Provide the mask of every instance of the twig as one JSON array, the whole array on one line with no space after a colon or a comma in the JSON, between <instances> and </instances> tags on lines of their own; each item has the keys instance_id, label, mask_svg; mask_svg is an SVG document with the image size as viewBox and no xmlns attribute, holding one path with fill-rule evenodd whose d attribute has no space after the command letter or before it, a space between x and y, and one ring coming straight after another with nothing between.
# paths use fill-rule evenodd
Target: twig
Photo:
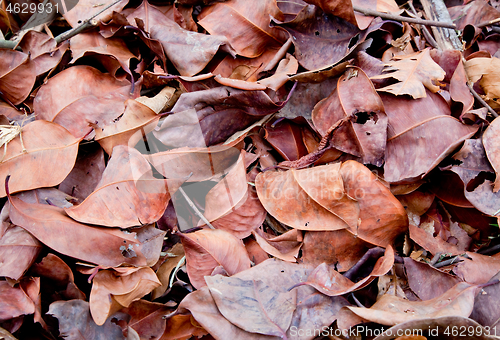
<instances>
[{"instance_id":1,"label":"twig","mask_svg":"<svg viewBox=\"0 0 500 340\"><path fill-rule=\"evenodd\" d=\"M451 29L456 29L456 25L444 22L428 20L419 19L406 17L380 12L365 8L361 8L357 6L353 6L354 11L361 13L368 16L377 16L385 19L413 23L430 26L450 28Z\"/></svg>"},{"instance_id":2,"label":"twig","mask_svg":"<svg viewBox=\"0 0 500 340\"><path fill-rule=\"evenodd\" d=\"M429 31L426 26L422 25L421 24L422 31L424 35L425 38L430 45L435 48L438 48L438 45L436 41L433 37L431 33ZM413 1L411 0L408 3L412 13L416 16L417 16L417 12L413 4Z\"/></svg>"},{"instance_id":3,"label":"twig","mask_svg":"<svg viewBox=\"0 0 500 340\"><path fill-rule=\"evenodd\" d=\"M486 255L495 254L499 252L500 250L500 244L498 244L493 246L492 246L488 248L483 249L478 251L479 254Z\"/></svg>"},{"instance_id":4,"label":"twig","mask_svg":"<svg viewBox=\"0 0 500 340\"><path fill-rule=\"evenodd\" d=\"M496 19L480 23L476 25L474 27L481 28L492 25L498 23L500 23L500 18L496 18Z\"/></svg>"},{"instance_id":5,"label":"twig","mask_svg":"<svg viewBox=\"0 0 500 340\"><path fill-rule=\"evenodd\" d=\"M458 258L460 257L457 255L452 258L435 264L434 267L436 268L440 268L445 266L450 265L454 263L462 262L463 260Z\"/></svg>"},{"instance_id":6,"label":"twig","mask_svg":"<svg viewBox=\"0 0 500 340\"><path fill-rule=\"evenodd\" d=\"M97 22L93 19L95 18L102 13L113 6L120 2L122 0L115 0L115 1L102 9L98 12L87 19L78 26L59 35L55 38L57 44L59 44L64 41L69 39L87 29L93 27L97 25Z\"/></svg>"},{"instance_id":7,"label":"twig","mask_svg":"<svg viewBox=\"0 0 500 340\"><path fill-rule=\"evenodd\" d=\"M490 112L494 117L498 117L498 115L486 102L473 88L470 84L467 84L468 87L473 96L485 107L489 110L487 111Z\"/></svg>"},{"instance_id":8,"label":"twig","mask_svg":"<svg viewBox=\"0 0 500 340\"><path fill-rule=\"evenodd\" d=\"M211 224L196 206L181 187L178 188L180 189L178 189L186 200L189 205L193 210L198 217L202 219L202 220L209 228L214 229L216 229Z\"/></svg>"}]
</instances>

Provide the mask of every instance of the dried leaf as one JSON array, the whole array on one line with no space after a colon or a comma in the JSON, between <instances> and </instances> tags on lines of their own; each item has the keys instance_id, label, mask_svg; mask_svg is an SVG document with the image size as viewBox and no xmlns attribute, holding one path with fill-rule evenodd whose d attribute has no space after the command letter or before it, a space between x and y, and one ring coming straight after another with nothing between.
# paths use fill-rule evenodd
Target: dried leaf
<instances>
[{"instance_id":1,"label":"dried leaf","mask_svg":"<svg viewBox=\"0 0 500 340\"><path fill-rule=\"evenodd\" d=\"M258 57L267 49L276 46L281 46L286 39L283 34L279 29L270 27L270 23L271 17L281 19L283 15L277 6L275 1L269 0L255 0L251 4L243 0L232 0L227 2L217 3L204 9L200 14L198 24L204 28L212 35L221 35L226 37L236 53L242 56L250 58ZM219 19L224 17L224 21Z\"/></svg>"},{"instance_id":2,"label":"dried leaf","mask_svg":"<svg viewBox=\"0 0 500 340\"><path fill-rule=\"evenodd\" d=\"M42 245L29 233L22 228L12 224L0 238L0 276L8 277L18 281L24 273L33 263L42 249Z\"/></svg>"},{"instance_id":3,"label":"dried leaf","mask_svg":"<svg viewBox=\"0 0 500 340\"><path fill-rule=\"evenodd\" d=\"M205 278L207 284L220 312L232 323L248 332L282 337L286 337L286 331L289 327L292 320L293 313L296 308L296 291L282 292L277 291L260 280L244 280L234 277L227 278L220 275Z\"/></svg>"},{"instance_id":4,"label":"dried leaf","mask_svg":"<svg viewBox=\"0 0 500 340\"><path fill-rule=\"evenodd\" d=\"M56 124L44 121L34 121L24 126L19 135L7 144L5 153L0 165L0 179L4 182L7 175L11 175L9 186L11 193L43 187L49 187L57 185L63 181L65 177L69 174L75 163L77 156L79 139L75 138L64 128ZM6 193L3 184L0 189L0 196L5 197ZM40 164L57 164L57 166L44 166L40 167ZM43 130L43 134L39 133Z\"/></svg>"},{"instance_id":5,"label":"dried leaf","mask_svg":"<svg viewBox=\"0 0 500 340\"><path fill-rule=\"evenodd\" d=\"M80 222L106 226L118 226L123 228L156 222L162 215L166 208L170 197L170 192L175 192L181 183L152 178L150 166L145 159L137 150L123 146L116 146L111 158L96 189L82 203L65 210L69 216Z\"/></svg>"},{"instance_id":6,"label":"dried leaf","mask_svg":"<svg viewBox=\"0 0 500 340\"><path fill-rule=\"evenodd\" d=\"M132 302L137 300L149 293L155 288L161 285L161 284L153 270L147 267L134 268L131 267L127 268L115 268L115 270L103 270L98 272L94 277L89 300L91 315L96 324L102 326L109 317L123 307L128 307Z\"/></svg>"},{"instance_id":7,"label":"dried leaf","mask_svg":"<svg viewBox=\"0 0 500 340\"><path fill-rule=\"evenodd\" d=\"M406 94L410 95L415 99L426 97L425 87L435 93L440 89L436 82L444 79L445 72L430 56L429 49L412 54L400 56L394 56L394 61L387 63L384 71L387 73L377 76L371 77L371 79L382 79L393 78L400 81L396 83L376 90L391 93L398 96Z\"/></svg>"},{"instance_id":8,"label":"dried leaf","mask_svg":"<svg viewBox=\"0 0 500 340\"><path fill-rule=\"evenodd\" d=\"M250 268L250 260L242 241L225 231L204 229L193 233L182 234L181 240L185 250L187 271L192 285L198 289L206 285L204 276L209 276L217 266L222 266L230 276L239 272Z\"/></svg>"},{"instance_id":9,"label":"dried leaf","mask_svg":"<svg viewBox=\"0 0 500 340\"><path fill-rule=\"evenodd\" d=\"M496 177L494 184L493 192L495 193L500 190L500 174L499 176L500 168L500 141L498 136L500 135L499 131L500 127L500 119L495 119L490 124L483 134L483 138L482 138L485 151L489 161L493 168L495 169Z\"/></svg>"}]
</instances>

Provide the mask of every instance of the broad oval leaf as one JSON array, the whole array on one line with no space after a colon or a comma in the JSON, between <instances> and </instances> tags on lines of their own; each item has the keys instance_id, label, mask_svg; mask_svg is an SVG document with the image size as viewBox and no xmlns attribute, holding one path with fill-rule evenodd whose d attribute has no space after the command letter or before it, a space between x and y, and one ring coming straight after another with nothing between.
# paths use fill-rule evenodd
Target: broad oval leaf
<instances>
[{"instance_id":1,"label":"broad oval leaf","mask_svg":"<svg viewBox=\"0 0 500 340\"><path fill-rule=\"evenodd\" d=\"M112 156L95 191L91 194L80 204L64 210L69 216L80 222L106 226L118 226L123 228L156 222L162 215L166 208L170 198L169 187L172 192L178 189L177 182L170 182L152 177L150 166L143 156L135 149L124 146L118 146L114 148Z\"/></svg>"},{"instance_id":2,"label":"broad oval leaf","mask_svg":"<svg viewBox=\"0 0 500 340\"><path fill-rule=\"evenodd\" d=\"M3 159L0 163L0 181L5 182L5 178L10 175L9 187L11 193L45 187L55 186L62 182L71 171L76 161L80 139L76 138L60 125L45 121L35 121L24 126L17 137L7 143L6 151L0 151L4 154ZM0 185L0 197L6 196L5 187Z\"/></svg>"},{"instance_id":3,"label":"broad oval leaf","mask_svg":"<svg viewBox=\"0 0 500 340\"><path fill-rule=\"evenodd\" d=\"M294 228L304 230L330 230L349 229L354 233L358 222L359 208L357 202L345 194L343 182L340 173L340 163L323 166L318 166L310 169L282 171L267 171L258 175L255 181L258 197L267 211L280 221Z\"/></svg>"},{"instance_id":4,"label":"broad oval leaf","mask_svg":"<svg viewBox=\"0 0 500 340\"><path fill-rule=\"evenodd\" d=\"M242 241L226 231L216 229L216 230L203 229L192 233L180 234L182 243L185 249L187 273L193 286L198 289L206 285L204 276L210 276L215 268L219 266L223 267L229 275L233 275L237 273L250 268L250 259Z\"/></svg>"},{"instance_id":5,"label":"broad oval leaf","mask_svg":"<svg viewBox=\"0 0 500 340\"><path fill-rule=\"evenodd\" d=\"M63 209L45 204L29 204L16 197L10 196L9 216L13 223L22 227L47 246L63 254L85 261L105 266L117 266L123 263L135 265L146 265L146 258L139 250L140 244L135 238L135 233L126 233L118 229L93 227L78 223L66 215Z\"/></svg>"}]
</instances>

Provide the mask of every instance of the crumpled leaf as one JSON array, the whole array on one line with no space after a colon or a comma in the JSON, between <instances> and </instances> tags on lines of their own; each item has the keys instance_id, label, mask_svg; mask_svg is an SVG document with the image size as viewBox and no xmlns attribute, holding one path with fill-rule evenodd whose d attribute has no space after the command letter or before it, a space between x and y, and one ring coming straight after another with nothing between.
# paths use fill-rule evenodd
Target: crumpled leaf
<instances>
[{"instance_id":1,"label":"crumpled leaf","mask_svg":"<svg viewBox=\"0 0 500 340\"><path fill-rule=\"evenodd\" d=\"M34 109L37 114L36 118L54 122L68 129L75 137L82 138L92 131L91 125L101 126L108 125L124 112L125 101L135 96L130 94L131 88L130 82L117 80L109 74L104 74L92 67L83 65L71 67L57 74L39 89L34 101ZM140 86L135 86L135 91L140 90ZM66 85L71 82L71 87Z\"/></svg>"},{"instance_id":2,"label":"crumpled leaf","mask_svg":"<svg viewBox=\"0 0 500 340\"><path fill-rule=\"evenodd\" d=\"M68 301L57 301L52 303L47 314L51 315L58 319L59 323L59 332L61 336L68 340L96 340L113 339L120 340L125 338L119 325L110 318L101 326L97 325L92 319L89 308L89 303L82 300L72 300Z\"/></svg>"},{"instance_id":3,"label":"crumpled leaf","mask_svg":"<svg viewBox=\"0 0 500 340\"><path fill-rule=\"evenodd\" d=\"M258 57L267 49L277 46L281 46L286 40L283 33L279 29L270 27L270 23L271 17L279 19L282 19L282 14L274 0L255 0L250 3L244 0L233 0L227 2L217 3L211 6L204 8L198 17L199 19L198 24L204 28L212 35L221 35L227 38L231 46L239 55L250 58Z\"/></svg>"},{"instance_id":4,"label":"crumpled leaf","mask_svg":"<svg viewBox=\"0 0 500 340\"><path fill-rule=\"evenodd\" d=\"M96 189L81 203L65 210L69 216L80 222L106 226L119 226L123 228L157 222L156 221L161 217L167 206L170 197L170 193L176 190L181 183L152 178L150 166L142 155L135 149L120 145L115 147L111 158Z\"/></svg>"},{"instance_id":5,"label":"crumpled leaf","mask_svg":"<svg viewBox=\"0 0 500 340\"><path fill-rule=\"evenodd\" d=\"M350 68L339 78L336 90L327 98L319 102L314 108L312 115L313 123L323 137L332 126L342 119L350 117L349 121L332 133L331 144L337 149L361 158L363 163L378 166L383 165L387 133L387 116L381 99L366 74L359 68ZM363 93L363 96L353 96L352 93Z\"/></svg>"},{"instance_id":6,"label":"crumpled leaf","mask_svg":"<svg viewBox=\"0 0 500 340\"><path fill-rule=\"evenodd\" d=\"M69 266L59 257L49 252L40 262L34 264L30 269L30 273L33 275L40 276L44 285L51 286L56 292L58 294L66 300L75 299L85 299L85 295L76 285L74 279L74 275Z\"/></svg>"},{"instance_id":7,"label":"crumpled leaf","mask_svg":"<svg viewBox=\"0 0 500 340\"><path fill-rule=\"evenodd\" d=\"M381 94L388 120L388 130L384 170L384 179L390 183L399 182L412 182L424 176L437 165L464 140L474 135L479 126L464 125L451 115L450 107L441 96L428 92L426 97L418 99L412 99L385 94Z\"/></svg>"},{"instance_id":8,"label":"crumpled leaf","mask_svg":"<svg viewBox=\"0 0 500 340\"><path fill-rule=\"evenodd\" d=\"M232 323L248 332L285 337L286 331L289 327L292 320L293 313L296 308L296 291L282 292L277 291L260 280L244 280L234 277L227 278L220 275L204 278L221 314Z\"/></svg>"},{"instance_id":9,"label":"crumpled leaf","mask_svg":"<svg viewBox=\"0 0 500 340\"><path fill-rule=\"evenodd\" d=\"M126 233L118 229L92 227L76 222L66 215L63 209L45 204L31 204L23 202L20 198L10 196L9 216L13 223L22 227L47 246L63 254L86 261L106 266L117 266L123 263L146 265L146 259L139 249L140 244L135 238L135 233Z\"/></svg>"},{"instance_id":10,"label":"crumpled leaf","mask_svg":"<svg viewBox=\"0 0 500 340\"><path fill-rule=\"evenodd\" d=\"M497 215L500 211L500 200L499 202L500 193L493 191L494 185L488 178L477 186L473 183L481 173L494 172L488 160L485 149L480 139L473 140L469 138L457 153L453 156L454 160L458 161L461 163L453 166L449 169L459 175L464 185L464 194L466 198L475 208L484 213L493 216ZM488 134L486 138L488 140Z\"/></svg>"},{"instance_id":11,"label":"crumpled leaf","mask_svg":"<svg viewBox=\"0 0 500 340\"><path fill-rule=\"evenodd\" d=\"M256 241L265 252L274 257L282 260L294 263L296 262L302 245L300 238L302 236L299 230L295 229L290 230L278 236L272 236L258 228L251 233L254 235Z\"/></svg>"},{"instance_id":12,"label":"crumpled leaf","mask_svg":"<svg viewBox=\"0 0 500 340\"><path fill-rule=\"evenodd\" d=\"M345 57L350 51L350 43L353 38L360 33L359 29L354 25L344 20L338 16L333 16L326 14L320 8L310 5L304 7L292 21L276 24L288 32L295 47L295 56L301 66L308 70L316 70L330 65L335 64ZM357 44L361 43L364 38L359 38Z\"/></svg>"},{"instance_id":13,"label":"crumpled leaf","mask_svg":"<svg viewBox=\"0 0 500 340\"><path fill-rule=\"evenodd\" d=\"M145 339L159 339L165 333L166 325L165 317L173 311L173 309L168 307L161 303L150 302L143 299L132 302L126 311L131 317L128 326L134 329L139 335L141 337Z\"/></svg>"},{"instance_id":14,"label":"crumpled leaf","mask_svg":"<svg viewBox=\"0 0 500 340\"><path fill-rule=\"evenodd\" d=\"M300 285L310 285L322 293L329 296L338 296L364 288L369 284L377 277L385 275L392 267L394 263L394 249L389 245L386 250L384 255L378 259L369 275L355 283L335 270L333 266L323 263L314 269L309 275L305 281L294 286L294 288Z\"/></svg>"},{"instance_id":15,"label":"crumpled leaf","mask_svg":"<svg viewBox=\"0 0 500 340\"><path fill-rule=\"evenodd\" d=\"M489 161L496 173L496 178L494 184L493 192L495 193L500 190L500 137L499 139L500 132L500 119L495 118L490 124L484 132L482 138L484 149Z\"/></svg>"},{"instance_id":16,"label":"crumpled leaf","mask_svg":"<svg viewBox=\"0 0 500 340\"><path fill-rule=\"evenodd\" d=\"M43 187L49 187L57 185L63 181L65 177L69 174L75 163L77 156L78 146L80 139L75 138L65 129L59 125L50 122L42 121L34 121L22 127L20 134L15 138L7 143L6 152L0 151L3 157L0 163L0 180L4 183L7 175L11 175L9 186L11 193ZM6 193L3 185L0 185L0 197L5 197ZM44 163L44 167L39 165Z\"/></svg>"},{"instance_id":17,"label":"crumpled leaf","mask_svg":"<svg viewBox=\"0 0 500 340\"><path fill-rule=\"evenodd\" d=\"M457 316L468 317L472 311L474 301L474 297L481 287L462 282L457 284L451 289L442 295L427 301L410 301L393 295L385 294L370 308L350 307L351 306L344 307L365 320L391 326L401 323L422 318L431 318L445 316Z\"/></svg>"},{"instance_id":18,"label":"crumpled leaf","mask_svg":"<svg viewBox=\"0 0 500 340\"><path fill-rule=\"evenodd\" d=\"M132 78L132 73L130 69L130 62L132 58L137 58L128 48L126 44L122 39L114 38L104 38L98 31L93 32L83 33L78 34L70 39L72 55L73 58L71 63L75 63L79 59L83 57L93 57L101 62L110 74L118 78L120 75L118 72L120 68Z\"/></svg>"},{"instance_id":19,"label":"crumpled leaf","mask_svg":"<svg viewBox=\"0 0 500 340\"><path fill-rule=\"evenodd\" d=\"M394 61L388 62L384 71L387 73L380 75L371 77L371 79L382 79L393 78L400 81L396 83L382 88L377 89L377 91L389 92L397 96L407 94L411 96L415 99L426 97L425 87L435 93L441 88L435 83L444 79L445 72L430 56L429 48L425 50L408 55L393 56Z\"/></svg>"},{"instance_id":20,"label":"crumpled leaf","mask_svg":"<svg viewBox=\"0 0 500 340\"><path fill-rule=\"evenodd\" d=\"M226 231L216 229L214 230L204 229L191 233L181 234L181 240L185 250L187 272L192 285L198 289L206 285L204 276L209 276L217 266L222 266L229 275L233 275L237 273L250 268L250 260L242 241Z\"/></svg>"},{"instance_id":21,"label":"crumpled leaf","mask_svg":"<svg viewBox=\"0 0 500 340\"><path fill-rule=\"evenodd\" d=\"M212 34L210 35L189 31L182 28L175 22L166 19L159 25L152 26L150 30L152 38L160 41L165 51L165 54L182 76L193 76L203 70L215 55L220 48L234 54L231 47L225 37L219 34Z\"/></svg>"},{"instance_id":22,"label":"crumpled leaf","mask_svg":"<svg viewBox=\"0 0 500 340\"><path fill-rule=\"evenodd\" d=\"M114 270L109 269L100 271L95 275L92 281L92 288L89 300L91 314L95 323L101 327L109 317L123 307L127 307L134 301L139 299L150 292L155 288L161 285L154 271L148 267L143 267L137 268L129 267L127 268L114 268Z\"/></svg>"},{"instance_id":23,"label":"crumpled leaf","mask_svg":"<svg viewBox=\"0 0 500 340\"><path fill-rule=\"evenodd\" d=\"M9 277L17 281L33 263L42 249L42 245L29 233L19 226L11 225L0 238L0 276Z\"/></svg>"}]
</instances>

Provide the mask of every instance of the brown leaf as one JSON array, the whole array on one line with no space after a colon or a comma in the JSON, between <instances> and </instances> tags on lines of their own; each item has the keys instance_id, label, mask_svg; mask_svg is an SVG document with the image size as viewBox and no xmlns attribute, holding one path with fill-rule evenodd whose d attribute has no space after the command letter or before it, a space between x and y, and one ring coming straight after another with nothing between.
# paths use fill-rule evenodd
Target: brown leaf
<instances>
[{"instance_id":1,"label":"brown leaf","mask_svg":"<svg viewBox=\"0 0 500 340\"><path fill-rule=\"evenodd\" d=\"M227 145L219 145L208 148L192 148L186 147L145 155L146 159L154 166L157 171L167 178L175 178L179 179L189 177L186 182L202 181L217 177L232 167L236 162L240 154L241 144L233 146Z\"/></svg>"},{"instance_id":2,"label":"brown leaf","mask_svg":"<svg viewBox=\"0 0 500 340\"><path fill-rule=\"evenodd\" d=\"M13 287L6 281L0 281L0 320L5 321L21 315L27 315L35 313L35 305L34 303L20 286Z\"/></svg>"},{"instance_id":3,"label":"brown leaf","mask_svg":"<svg viewBox=\"0 0 500 340\"><path fill-rule=\"evenodd\" d=\"M443 294L460 282L460 278L434 268L426 263L416 261L410 258L404 258L404 264L409 286L416 295L422 300L429 300Z\"/></svg>"},{"instance_id":4,"label":"brown leaf","mask_svg":"<svg viewBox=\"0 0 500 340\"><path fill-rule=\"evenodd\" d=\"M394 263L394 249L389 245L386 250L385 255L378 259L370 274L361 280L355 283L350 280L325 263L320 265L310 273L306 280L295 286L304 285L310 285L322 293L329 296L338 296L364 288L377 277L384 275L391 269Z\"/></svg>"},{"instance_id":5,"label":"brown leaf","mask_svg":"<svg viewBox=\"0 0 500 340\"><path fill-rule=\"evenodd\" d=\"M329 265L335 265L339 272L344 272L350 269L361 258L368 248L369 244L345 230L338 230L334 231L309 231L305 234L303 244L301 249L302 255L299 263L310 264L308 265L317 266L324 262Z\"/></svg>"},{"instance_id":6,"label":"brown leaf","mask_svg":"<svg viewBox=\"0 0 500 340\"><path fill-rule=\"evenodd\" d=\"M104 153L99 144L95 143L80 145L77 158L74 166L71 171L61 183L58 188L67 194L75 197L82 201L86 199L94 190L101 179L102 174L105 169Z\"/></svg>"},{"instance_id":7,"label":"brown leaf","mask_svg":"<svg viewBox=\"0 0 500 340\"><path fill-rule=\"evenodd\" d=\"M316 70L330 65L335 64L341 60L348 54L351 40L360 32L356 26L342 19L341 16L332 16L324 13L320 8L313 6L305 6L292 21L277 24L281 27L286 30L289 34L295 47L295 56L301 66L308 70ZM365 39L359 38L357 44ZM350 5L350 2L342 2L346 5Z\"/></svg>"},{"instance_id":8,"label":"brown leaf","mask_svg":"<svg viewBox=\"0 0 500 340\"><path fill-rule=\"evenodd\" d=\"M85 295L76 285L74 279L74 275L69 266L64 261L54 254L49 253L39 262L34 264L30 269L30 274L42 277L42 282L53 289L66 300L75 299L85 299Z\"/></svg>"},{"instance_id":9,"label":"brown leaf","mask_svg":"<svg viewBox=\"0 0 500 340\"><path fill-rule=\"evenodd\" d=\"M4 182L7 175L11 174L11 179L9 185L11 193L43 187L49 187L60 184L70 172L74 165L77 156L79 139L75 138L64 128L56 124L44 121L34 121L24 126L19 135L7 144L6 151L0 165L0 179ZM3 184L0 189L0 196L5 197L6 193ZM49 166L49 164L57 164L57 166ZM39 131L44 131L43 135ZM45 164L45 166L40 166L40 164Z\"/></svg>"},{"instance_id":10,"label":"brown leaf","mask_svg":"<svg viewBox=\"0 0 500 340\"><path fill-rule=\"evenodd\" d=\"M493 192L495 193L500 190L500 174L499 176L500 168L500 146L499 148L500 141L499 137L500 133L500 119L494 119L490 124L483 134L483 138L482 138L485 151L489 161L493 168L495 169L496 177L494 184Z\"/></svg>"},{"instance_id":11,"label":"brown leaf","mask_svg":"<svg viewBox=\"0 0 500 340\"><path fill-rule=\"evenodd\" d=\"M297 340L310 340L314 338L313 331L329 325L334 321L340 308L348 304L344 297L329 297L316 293L312 287L302 286L295 289L297 293L297 307L294 312L291 323L292 327L287 330L286 338ZM276 338L247 332L229 322L219 311L208 287L204 287L199 290L188 295L181 303L179 307L180 313L189 310L197 321L214 337L224 339L272 339ZM231 278L237 278L243 281L262 281L264 285L280 293L286 293L291 286L303 280L312 269L307 266L289 263L273 259L270 259L250 269L239 273ZM303 330L304 334L299 336L298 329Z\"/></svg>"},{"instance_id":12,"label":"brown leaf","mask_svg":"<svg viewBox=\"0 0 500 340\"><path fill-rule=\"evenodd\" d=\"M123 307L128 307L132 302L137 300L149 293L155 288L161 285L161 284L153 270L147 267L136 268L130 267L128 268L114 268L114 270L103 270L98 272L94 277L89 300L90 306L90 312L95 323L101 327L109 317Z\"/></svg>"},{"instance_id":13,"label":"brown leaf","mask_svg":"<svg viewBox=\"0 0 500 340\"><path fill-rule=\"evenodd\" d=\"M286 331L289 327L292 320L293 313L296 308L296 291L282 292L277 291L260 280L244 280L234 277L224 277L220 275L206 277L207 284L221 314L232 323L248 332L282 337L286 337Z\"/></svg>"},{"instance_id":14,"label":"brown leaf","mask_svg":"<svg viewBox=\"0 0 500 340\"><path fill-rule=\"evenodd\" d=\"M460 144L466 139L471 137L477 130L478 126L464 125L450 115L450 106L438 95L428 92L426 97L415 100L402 97L396 97L392 95L382 94L381 97L389 120L384 170L384 179L389 182L406 182L413 181L424 176Z\"/></svg>"},{"instance_id":15,"label":"brown leaf","mask_svg":"<svg viewBox=\"0 0 500 340\"><path fill-rule=\"evenodd\" d=\"M247 91L239 90L228 87L218 87L210 89L182 94L172 110L173 114L166 117L160 127L152 133L164 144L171 147L205 147L223 142L234 133L244 129L264 116L277 111L286 104L286 100L282 102L275 102L263 91Z\"/></svg>"},{"instance_id":16,"label":"brown leaf","mask_svg":"<svg viewBox=\"0 0 500 340\"><path fill-rule=\"evenodd\" d=\"M285 119L278 121L276 120L268 122L265 126L265 135L264 137L285 160L290 161L295 161L309 153L309 152L304 142L303 134L303 130L308 130L308 123L302 119L299 118L292 120Z\"/></svg>"},{"instance_id":17,"label":"brown leaf","mask_svg":"<svg viewBox=\"0 0 500 340\"><path fill-rule=\"evenodd\" d=\"M173 271L179 264L182 265L181 261L185 261L185 254L184 249L181 243L177 243L167 252L167 256L164 262L160 266L156 272L157 277L161 283L161 286L155 288L152 293L152 299L154 300L163 295L168 288L170 288L170 277Z\"/></svg>"},{"instance_id":18,"label":"brown leaf","mask_svg":"<svg viewBox=\"0 0 500 340\"><path fill-rule=\"evenodd\" d=\"M453 156L454 160L459 161L460 164L452 166L450 170L459 175L464 185L464 194L467 199L475 208L484 213L492 216L497 215L500 210L500 203L497 198L500 197L500 192L493 192L494 185L489 179L485 179L483 183L474 184L479 178L481 173L493 172L493 169L488 161L484 146L480 139L474 140L466 140L461 149ZM488 134L486 139L488 140Z\"/></svg>"},{"instance_id":19,"label":"brown leaf","mask_svg":"<svg viewBox=\"0 0 500 340\"><path fill-rule=\"evenodd\" d=\"M283 34L279 29L270 27L270 23L271 17L279 19L282 19L282 14L277 6L275 1L269 0L259 0L253 1L250 5L247 1L241 0L232 0L227 2L217 3L204 9L198 17L198 24L204 28L212 35L221 35L226 37L236 53L242 56L250 58L258 57L267 49L276 46L281 46L286 39Z\"/></svg>"},{"instance_id":20,"label":"brown leaf","mask_svg":"<svg viewBox=\"0 0 500 340\"><path fill-rule=\"evenodd\" d=\"M380 79L393 78L400 81L395 84L377 89L377 91L382 91L391 93L398 96L406 94L410 95L415 99L426 97L425 87L435 93L440 89L436 82L444 79L445 71L437 64L433 60L430 56L429 49L412 54L394 57L395 61L387 63L384 71L387 73L377 76L371 77L371 79Z\"/></svg>"},{"instance_id":21,"label":"brown leaf","mask_svg":"<svg viewBox=\"0 0 500 340\"><path fill-rule=\"evenodd\" d=\"M299 239L300 230L293 229L279 236L272 236L258 228L252 232L257 242L264 251L276 258L286 261L296 263L302 243Z\"/></svg>"},{"instance_id":22,"label":"brown leaf","mask_svg":"<svg viewBox=\"0 0 500 340\"><path fill-rule=\"evenodd\" d=\"M255 182L258 196L266 210L281 222L301 230L336 230L349 228L354 233L358 222L359 208L357 202L346 195L340 171L340 163L324 166L318 166L310 169L282 171L267 171L258 175Z\"/></svg>"},{"instance_id":23,"label":"brown leaf","mask_svg":"<svg viewBox=\"0 0 500 340\"><path fill-rule=\"evenodd\" d=\"M119 226L123 228L156 222L162 215L166 208L170 197L170 192L177 190L179 183L170 182L152 177L150 166L142 155L135 149L124 146L116 146L111 158L96 189L80 204L65 210L69 216L80 222L106 226Z\"/></svg>"},{"instance_id":24,"label":"brown leaf","mask_svg":"<svg viewBox=\"0 0 500 340\"><path fill-rule=\"evenodd\" d=\"M99 143L109 156L111 155L114 147L118 145L123 145L131 147L136 146L137 142L143 139L143 137L155 128L160 118L155 112L145 105L135 100L127 100L125 103L125 109L120 119L112 124L95 128L95 141L99 142Z\"/></svg>"},{"instance_id":25,"label":"brown leaf","mask_svg":"<svg viewBox=\"0 0 500 340\"><path fill-rule=\"evenodd\" d=\"M124 112L124 102L131 97L131 84L127 81L119 81L109 74L104 74L92 67L81 65L69 68L57 74L39 89L34 101L34 109L37 113L37 119L41 119L54 122L66 128L76 137L82 138L92 131L91 124L99 126L108 125L115 119ZM139 86L135 86L135 91L139 90ZM71 88L66 85L72 83Z\"/></svg>"},{"instance_id":26,"label":"brown leaf","mask_svg":"<svg viewBox=\"0 0 500 340\"><path fill-rule=\"evenodd\" d=\"M336 149L362 158L363 163L378 166L383 165L387 132L387 116L381 99L366 74L359 68L350 68L339 78L336 90L327 98L319 102L314 108L312 115L313 123L323 137L330 128L340 120L349 117L349 121L332 133L331 143ZM363 96L353 96L352 93L363 93Z\"/></svg>"},{"instance_id":27,"label":"brown leaf","mask_svg":"<svg viewBox=\"0 0 500 340\"><path fill-rule=\"evenodd\" d=\"M159 339L165 331L166 325L165 316L172 312L170 308L160 303L149 302L143 299L132 302L126 311L131 317L128 326L134 329L142 339Z\"/></svg>"},{"instance_id":28,"label":"brown leaf","mask_svg":"<svg viewBox=\"0 0 500 340\"><path fill-rule=\"evenodd\" d=\"M165 54L182 76L193 76L203 70L222 46L224 50L234 53L231 47L225 37L215 32L210 35L189 31L182 28L175 22L166 19L159 25L152 26L150 30L152 38L160 41L165 51Z\"/></svg>"},{"instance_id":29,"label":"brown leaf","mask_svg":"<svg viewBox=\"0 0 500 340\"><path fill-rule=\"evenodd\" d=\"M144 256L138 249L134 251L134 244L137 249L140 245L135 238L135 233L126 233L117 229L93 227L76 222L66 215L63 209L43 204L29 204L16 197L10 197L9 215L13 223L22 227L47 246L63 254L86 261L107 266L117 266L123 263L146 265L146 260Z\"/></svg>"},{"instance_id":30,"label":"brown leaf","mask_svg":"<svg viewBox=\"0 0 500 340\"><path fill-rule=\"evenodd\" d=\"M206 285L204 277L210 275L216 266L222 266L230 276L239 272L250 268L250 260L242 241L226 231L220 230L211 230L203 229L193 233L181 234L181 240L185 250L187 272L192 285L198 289Z\"/></svg>"},{"instance_id":31,"label":"brown leaf","mask_svg":"<svg viewBox=\"0 0 500 340\"><path fill-rule=\"evenodd\" d=\"M167 319L167 323L165 332L159 340L187 340L193 336L200 337L204 335L208 334L202 327L198 325L191 315L185 315L177 314Z\"/></svg>"},{"instance_id":32,"label":"brown leaf","mask_svg":"<svg viewBox=\"0 0 500 340\"><path fill-rule=\"evenodd\" d=\"M457 316L468 317L472 311L475 296L480 287L463 282L457 284L452 288L442 295L427 301L409 301L402 298L387 294L383 295L371 308L344 307L364 319L384 325L394 326L400 323L423 318L432 318L444 316Z\"/></svg>"},{"instance_id":33,"label":"brown leaf","mask_svg":"<svg viewBox=\"0 0 500 340\"><path fill-rule=\"evenodd\" d=\"M59 323L59 332L61 336L68 340L79 340L83 339L88 340L113 339L120 340L125 338L119 325L110 318L102 325L98 326L92 319L89 308L89 303L82 300L72 300L68 301L57 301L52 303L47 314L51 315L58 319Z\"/></svg>"},{"instance_id":34,"label":"brown leaf","mask_svg":"<svg viewBox=\"0 0 500 340\"><path fill-rule=\"evenodd\" d=\"M408 222L407 215L402 205L372 172L368 168L357 162L353 161L348 161L343 163L340 171L344 184L345 191L348 196L356 198L359 206L359 219L355 235L365 241L369 243L383 247L394 244L396 237L407 230Z\"/></svg>"},{"instance_id":35,"label":"brown leaf","mask_svg":"<svg viewBox=\"0 0 500 340\"><path fill-rule=\"evenodd\" d=\"M484 91L486 95L484 100L494 108L499 108L500 106L498 99L500 96L500 83L498 82L498 78L500 70L500 59L495 57L487 58L477 57L466 61L464 65L467 75L472 83L479 81L479 85Z\"/></svg>"},{"instance_id":36,"label":"brown leaf","mask_svg":"<svg viewBox=\"0 0 500 340\"><path fill-rule=\"evenodd\" d=\"M22 228L14 225L11 225L1 237L0 240L0 276L8 277L17 281L33 263L36 259L42 248L42 245L29 233Z\"/></svg>"},{"instance_id":37,"label":"brown leaf","mask_svg":"<svg viewBox=\"0 0 500 340\"><path fill-rule=\"evenodd\" d=\"M34 66L28 54L18 51L10 49L0 49L0 57L2 61L0 68L0 91L5 99L11 102L15 105L22 103L28 96L36 80L36 75L34 71Z\"/></svg>"}]
</instances>

